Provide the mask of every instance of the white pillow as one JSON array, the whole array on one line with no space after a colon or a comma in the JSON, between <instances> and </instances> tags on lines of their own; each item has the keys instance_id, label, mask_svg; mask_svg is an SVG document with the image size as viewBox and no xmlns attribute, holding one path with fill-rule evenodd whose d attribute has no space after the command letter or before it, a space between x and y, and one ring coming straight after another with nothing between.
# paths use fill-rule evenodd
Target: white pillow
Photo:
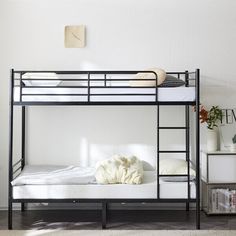
<instances>
[{"instance_id":1,"label":"white pillow","mask_svg":"<svg viewBox=\"0 0 236 236\"><path fill-rule=\"evenodd\" d=\"M142 87L140 86L149 87L155 87L156 85L156 81L154 80L149 80L152 79L156 79L156 75L152 73L139 73L135 75L133 79L138 79L134 81L129 81L130 86L133 87ZM166 77L166 73L163 69L157 68L152 68L150 69L145 70L148 71L152 71L156 73L158 78L157 85L159 85L163 83ZM140 80L140 79L144 79L145 80ZM139 80L141 81L138 81Z\"/></svg>"},{"instance_id":2,"label":"white pillow","mask_svg":"<svg viewBox=\"0 0 236 236\"><path fill-rule=\"evenodd\" d=\"M187 174L187 170L188 166L187 165L187 161L179 159L173 158L162 158L164 159L160 159L159 165L159 173L165 175L173 175L177 174L181 175L185 175ZM191 167L190 170L190 174L191 176L195 176L195 169L194 171Z\"/></svg>"},{"instance_id":3,"label":"white pillow","mask_svg":"<svg viewBox=\"0 0 236 236\"><path fill-rule=\"evenodd\" d=\"M61 82L61 80L58 80L58 77L56 73L25 73L22 77L22 79L26 86L58 86ZM36 80L38 79L51 79L49 80ZM31 80L23 80L25 79L33 79Z\"/></svg>"},{"instance_id":4,"label":"white pillow","mask_svg":"<svg viewBox=\"0 0 236 236\"><path fill-rule=\"evenodd\" d=\"M145 171L155 171L155 167L154 167L149 163L143 160L142 159L142 164L144 172Z\"/></svg>"}]
</instances>

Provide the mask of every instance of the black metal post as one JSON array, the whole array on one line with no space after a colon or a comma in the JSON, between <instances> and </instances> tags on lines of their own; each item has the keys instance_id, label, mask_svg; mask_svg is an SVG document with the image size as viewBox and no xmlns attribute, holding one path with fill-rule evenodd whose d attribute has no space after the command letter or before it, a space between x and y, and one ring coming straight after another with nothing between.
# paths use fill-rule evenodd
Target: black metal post
<instances>
[{"instance_id":1,"label":"black metal post","mask_svg":"<svg viewBox=\"0 0 236 236\"><path fill-rule=\"evenodd\" d=\"M90 102L90 73L88 71L88 102Z\"/></svg>"},{"instance_id":2,"label":"black metal post","mask_svg":"<svg viewBox=\"0 0 236 236\"><path fill-rule=\"evenodd\" d=\"M107 78L107 74L104 74L104 86L107 87L107 80L106 82Z\"/></svg>"},{"instance_id":3,"label":"black metal post","mask_svg":"<svg viewBox=\"0 0 236 236\"><path fill-rule=\"evenodd\" d=\"M160 108L158 102L158 77L156 73L155 72L156 82L156 91L155 89L156 94L155 99L156 99L157 107L157 158L156 156L157 160L156 164L157 172L157 199L161 198L160 197L160 179L159 179L160 177L159 172L160 150L159 145L160 129Z\"/></svg>"},{"instance_id":4,"label":"black metal post","mask_svg":"<svg viewBox=\"0 0 236 236\"><path fill-rule=\"evenodd\" d=\"M186 211L189 211L189 201L191 196L190 179L190 128L189 111L189 105L186 105L185 108L185 114L186 130L185 134L186 148L186 153L187 171L187 190L188 188L187 193L188 202L186 204Z\"/></svg>"},{"instance_id":5,"label":"black metal post","mask_svg":"<svg viewBox=\"0 0 236 236\"><path fill-rule=\"evenodd\" d=\"M10 87L9 108L9 162L8 166L9 170L8 192L8 228L9 230L12 229L12 187L11 182L13 179L13 171L12 167L13 159L13 100L14 82L14 71L12 68L11 73Z\"/></svg>"},{"instance_id":6,"label":"black metal post","mask_svg":"<svg viewBox=\"0 0 236 236\"><path fill-rule=\"evenodd\" d=\"M187 171L187 189L187 194L188 202L186 204L186 211L189 211L189 201L191 196L190 191L191 191L190 186L190 127L189 110L189 105L186 105L185 108L185 125L186 129L185 136L186 153ZM185 71L185 86L188 87L189 85L189 76L188 71Z\"/></svg>"},{"instance_id":7,"label":"black metal post","mask_svg":"<svg viewBox=\"0 0 236 236\"><path fill-rule=\"evenodd\" d=\"M157 107L157 163L156 161L157 168L156 166L157 170L157 199L161 198L160 197L160 178L159 180L160 176L159 170L160 154L159 142L160 134L160 128L159 130L160 124L160 108L158 104Z\"/></svg>"},{"instance_id":8,"label":"black metal post","mask_svg":"<svg viewBox=\"0 0 236 236\"><path fill-rule=\"evenodd\" d=\"M22 106L22 133L21 137L22 135L21 140L22 140L21 147L22 160L21 165L21 169L22 171L25 165L25 108L26 110L25 106ZM25 203L21 203L21 211L24 212L25 210Z\"/></svg>"},{"instance_id":9,"label":"black metal post","mask_svg":"<svg viewBox=\"0 0 236 236\"><path fill-rule=\"evenodd\" d=\"M196 71L196 113L196 228L199 229L200 229L200 126L199 119L200 101L200 71L198 68Z\"/></svg>"},{"instance_id":10,"label":"black metal post","mask_svg":"<svg viewBox=\"0 0 236 236\"><path fill-rule=\"evenodd\" d=\"M23 85L22 78L22 73L20 73L20 78L19 82L20 90L20 102L22 102L22 83Z\"/></svg>"},{"instance_id":11,"label":"black metal post","mask_svg":"<svg viewBox=\"0 0 236 236\"><path fill-rule=\"evenodd\" d=\"M102 229L106 229L107 219L107 201L103 201L102 204Z\"/></svg>"}]
</instances>

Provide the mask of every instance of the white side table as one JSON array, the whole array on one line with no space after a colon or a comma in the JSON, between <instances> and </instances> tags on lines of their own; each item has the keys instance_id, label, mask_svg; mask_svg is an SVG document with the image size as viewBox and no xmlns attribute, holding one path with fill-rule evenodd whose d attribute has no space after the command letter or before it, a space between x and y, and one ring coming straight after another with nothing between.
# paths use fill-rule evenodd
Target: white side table
<instances>
[{"instance_id":1,"label":"white side table","mask_svg":"<svg viewBox=\"0 0 236 236\"><path fill-rule=\"evenodd\" d=\"M202 190L202 208L206 214L210 215L215 214L236 214L231 212L216 212L212 210L212 189L229 189L236 190L236 153L227 151L223 151L209 152L202 151L201 156L201 168Z\"/></svg>"}]
</instances>

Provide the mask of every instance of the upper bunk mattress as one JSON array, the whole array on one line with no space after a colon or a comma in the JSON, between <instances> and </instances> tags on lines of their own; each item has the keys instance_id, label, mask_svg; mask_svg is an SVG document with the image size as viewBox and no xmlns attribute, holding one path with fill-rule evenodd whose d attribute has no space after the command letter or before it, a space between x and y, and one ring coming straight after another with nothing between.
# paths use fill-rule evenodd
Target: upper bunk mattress
<instances>
[{"instance_id":1,"label":"upper bunk mattress","mask_svg":"<svg viewBox=\"0 0 236 236\"><path fill-rule=\"evenodd\" d=\"M124 198L133 199L153 199L157 198L157 178L156 171L144 171L144 178L143 183L138 185L120 184L108 184L104 185L93 182L94 178L93 173L94 173L92 168L83 168L82 173L77 173L76 169L77 167L72 168L59 166L26 166L21 175L12 182L13 188L13 198L17 199L81 199L85 198L92 199L106 199L110 198L115 199L126 199ZM165 181L160 178L160 198L181 198L186 199L188 195L188 184L186 181L178 182ZM195 184L193 180L190 183L191 198L195 198Z\"/></svg>"},{"instance_id":2,"label":"upper bunk mattress","mask_svg":"<svg viewBox=\"0 0 236 236\"><path fill-rule=\"evenodd\" d=\"M90 88L90 101L93 102L155 102L156 100L156 88L122 88L108 87L106 88ZM62 88L58 87L50 88L26 88L22 88L22 101L25 102L88 102L88 88ZM168 88L158 88L158 93L157 100L161 102L191 102L195 101L195 87L172 87ZM14 101L19 103L20 99L20 88L16 86L14 93Z\"/></svg>"}]
</instances>

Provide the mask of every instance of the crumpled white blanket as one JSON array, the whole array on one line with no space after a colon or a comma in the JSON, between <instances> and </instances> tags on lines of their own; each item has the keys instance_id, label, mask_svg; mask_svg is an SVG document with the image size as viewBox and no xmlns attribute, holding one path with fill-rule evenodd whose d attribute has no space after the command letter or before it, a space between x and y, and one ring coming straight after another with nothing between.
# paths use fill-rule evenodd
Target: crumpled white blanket
<instances>
[{"instance_id":1,"label":"crumpled white blanket","mask_svg":"<svg viewBox=\"0 0 236 236\"><path fill-rule=\"evenodd\" d=\"M97 183L102 184L141 184L143 180L143 167L142 162L138 158L134 156L128 157L117 155L116 155L112 157L112 158L101 161L97 163L95 175Z\"/></svg>"}]
</instances>

